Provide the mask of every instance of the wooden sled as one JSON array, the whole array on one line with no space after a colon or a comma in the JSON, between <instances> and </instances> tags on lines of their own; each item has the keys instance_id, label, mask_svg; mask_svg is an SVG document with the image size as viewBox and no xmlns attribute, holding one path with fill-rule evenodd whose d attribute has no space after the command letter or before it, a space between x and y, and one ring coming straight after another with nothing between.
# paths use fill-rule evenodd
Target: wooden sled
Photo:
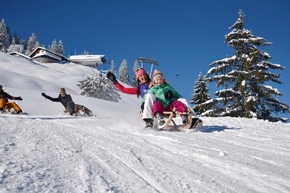
<instances>
[{"instance_id":1,"label":"wooden sled","mask_svg":"<svg viewBox=\"0 0 290 193\"><path fill-rule=\"evenodd\" d=\"M91 116L93 115L92 111L87 108L83 106L76 106L75 109L75 113L72 115L77 116ZM69 111L65 109L64 112L66 114L70 114L70 113Z\"/></svg>"},{"instance_id":2,"label":"wooden sled","mask_svg":"<svg viewBox=\"0 0 290 193\"><path fill-rule=\"evenodd\" d=\"M177 112L176 108L172 108L174 109L171 111L166 111L163 113L165 118L166 118L165 123L165 124L159 127L159 129L170 130L180 130L184 131L189 130L198 130L202 125L202 120L196 117L192 117L192 111L189 107L187 112ZM179 115L183 115L186 114L187 116L188 121L186 125L178 126L174 120L175 117L176 119L176 115L181 116Z\"/></svg>"}]
</instances>

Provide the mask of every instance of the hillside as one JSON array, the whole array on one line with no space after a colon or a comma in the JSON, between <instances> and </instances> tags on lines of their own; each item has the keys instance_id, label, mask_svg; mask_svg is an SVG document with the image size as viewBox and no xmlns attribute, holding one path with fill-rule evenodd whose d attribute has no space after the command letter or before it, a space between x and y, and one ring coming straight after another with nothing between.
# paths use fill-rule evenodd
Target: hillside
<instances>
[{"instance_id":1,"label":"hillside","mask_svg":"<svg viewBox=\"0 0 290 193\"><path fill-rule=\"evenodd\" d=\"M34 63L7 55L0 52L0 84L4 85L4 90L15 96L22 96L24 101L16 101L28 115L22 115L0 114L0 192L31 192L35 193L44 192L66 192L74 193L91 192L95 193L104 192L125 193L132 192L137 193L160 192L164 193L189 192L265 192L286 193L290 192L290 125L283 123L273 123L266 121L250 119L224 117L220 118L202 118L204 125L199 132L191 133L158 131L151 129L145 129L139 113L140 101L134 96L121 94L122 99L118 103L80 96L76 84L88 74L92 73L93 69L75 64L40 64ZM95 117L72 117L63 114L63 106L59 103L54 103L42 97L40 92L45 92L50 95L56 97L60 87L65 87L72 96L75 102L86 106L94 112Z\"/></svg>"}]
</instances>

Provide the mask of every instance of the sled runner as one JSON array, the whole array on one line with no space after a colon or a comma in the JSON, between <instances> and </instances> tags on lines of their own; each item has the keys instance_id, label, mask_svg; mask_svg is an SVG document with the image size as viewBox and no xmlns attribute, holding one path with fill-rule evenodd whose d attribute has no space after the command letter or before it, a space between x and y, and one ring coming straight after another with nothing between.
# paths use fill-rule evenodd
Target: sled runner
<instances>
[{"instance_id":1,"label":"sled runner","mask_svg":"<svg viewBox=\"0 0 290 193\"><path fill-rule=\"evenodd\" d=\"M164 130L181 130L179 131L193 130L197 131L202 125L202 120L196 117L193 117L192 115L192 111L189 107L187 112L177 112L175 107L172 111L167 111L163 113L164 115L165 120L166 118L164 125L158 127L159 129ZM181 126L176 123L176 119L181 116L179 115L187 115L187 124Z\"/></svg>"}]
</instances>

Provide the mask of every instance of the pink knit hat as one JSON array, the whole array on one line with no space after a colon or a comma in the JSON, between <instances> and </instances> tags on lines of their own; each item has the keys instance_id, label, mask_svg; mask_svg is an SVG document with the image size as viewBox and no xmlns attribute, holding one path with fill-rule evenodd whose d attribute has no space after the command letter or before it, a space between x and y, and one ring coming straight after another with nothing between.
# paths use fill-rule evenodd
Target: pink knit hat
<instances>
[{"instance_id":1,"label":"pink knit hat","mask_svg":"<svg viewBox=\"0 0 290 193\"><path fill-rule=\"evenodd\" d=\"M148 74L147 73L143 68L139 68L135 73L136 79L137 81L139 77L144 74Z\"/></svg>"},{"instance_id":2,"label":"pink knit hat","mask_svg":"<svg viewBox=\"0 0 290 193\"><path fill-rule=\"evenodd\" d=\"M153 81L158 77L163 77L163 73L160 71L156 69L154 72L153 77Z\"/></svg>"}]
</instances>

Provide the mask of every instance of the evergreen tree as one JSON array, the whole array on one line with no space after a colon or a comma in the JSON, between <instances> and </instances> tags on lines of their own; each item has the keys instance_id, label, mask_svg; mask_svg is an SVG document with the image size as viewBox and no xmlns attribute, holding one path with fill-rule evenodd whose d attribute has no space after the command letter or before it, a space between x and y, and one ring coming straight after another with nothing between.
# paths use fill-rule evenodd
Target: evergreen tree
<instances>
[{"instance_id":1,"label":"evergreen tree","mask_svg":"<svg viewBox=\"0 0 290 193\"><path fill-rule=\"evenodd\" d=\"M11 44L13 37L12 37L10 28L8 26L6 27L7 29L8 36L9 46Z\"/></svg>"},{"instance_id":2,"label":"evergreen tree","mask_svg":"<svg viewBox=\"0 0 290 193\"><path fill-rule=\"evenodd\" d=\"M11 42L11 44L15 45L16 43L16 41L14 37Z\"/></svg>"},{"instance_id":3,"label":"evergreen tree","mask_svg":"<svg viewBox=\"0 0 290 193\"><path fill-rule=\"evenodd\" d=\"M16 52L23 53L24 51L24 46L20 44L16 44L15 38L13 37L11 44L8 49L7 51L8 53L11 52Z\"/></svg>"},{"instance_id":4,"label":"evergreen tree","mask_svg":"<svg viewBox=\"0 0 290 193\"><path fill-rule=\"evenodd\" d=\"M113 60L111 60L110 65L110 71L116 75L116 73L115 64Z\"/></svg>"},{"instance_id":5,"label":"evergreen tree","mask_svg":"<svg viewBox=\"0 0 290 193\"><path fill-rule=\"evenodd\" d=\"M12 42L14 38L15 44L21 44L22 38L15 33L14 34L12 37ZM23 44L22 43L22 45L23 45Z\"/></svg>"},{"instance_id":6,"label":"evergreen tree","mask_svg":"<svg viewBox=\"0 0 290 193\"><path fill-rule=\"evenodd\" d=\"M9 41L10 43L10 39L7 27L6 26L5 21L3 18L2 21L0 23L0 51L5 52L7 52L7 50L10 44Z\"/></svg>"},{"instance_id":7,"label":"evergreen tree","mask_svg":"<svg viewBox=\"0 0 290 193\"><path fill-rule=\"evenodd\" d=\"M37 38L33 32L31 36L29 39L27 44L27 48L26 55L28 55L35 49L40 45L37 39Z\"/></svg>"},{"instance_id":8,"label":"evergreen tree","mask_svg":"<svg viewBox=\"0 0 290 193\"><path fill-rule=\"evenodd\" d=\"M121 64L119 68L118 79L124 83L130 85L129 77L128 66L126 59L124 59Z\"/></svg>"},{"instance_id":9,"label":"evergreen tree","mask_svg":"<svg viewBox=\"0 0 290 193\"><path fill-rule=\"evenodd\" d=\"M133 67L133 72L132 79L131 83L132 81L132 86L135 87L137 86L137 82L135 73L140 67L138 61L139 60L135 60Z\"/></svg>"},{"instance_id":10,"label":"evergreen tree","mask_svg":"<svg viewBox=\"0 0 290 193\"><path fill-rule=\"evenodd\" d=\"M120 95L117 91L116 87L111 83L112 82L105 77L107 76L103 76L101 72L97 73L93 73L84 80L79 81L79 84L76 85L82 90L80 94L85 96L102 99L110 101L118 102L118 101L120 98L121 100Z\"/></svg>"},{"instance_id":11,"label":"evergreen tree","mask_svg":"<svg viewBox=\"0 0 290 193\"><path fill-rule=\"evenodd\" d=\"M213 62L210 66L214 66L207 73L208 81L213 82L213 81L217 82L217 87L223 86L223 89L216 92L217 99L214 99L220 103L216 113L220 113L220 116L246 117L251 118L265 119L271 121L287 121L287 119L272 116L272 113L289 113L289 106L275 98L274 95L279 96L283 95L278 90L266 84L266 82L272 82L281 84L280 75L269 71L278 69L282 70L286 68L278 64L274 64L270 62L271 56L266 52L259 49L259 46L267 46L272 44L263 38L252 35L251 31L244 29L244 14L240 10L238 20L229 28L233 30L225 36L227 44L234 49L235 55L224 59Z\"/></svg>"},{"instance_id":12,"label":"evergreen tree","mask_svg":"<svg viewBox=\"0 0 290 193\"><path fill-rule=\"evenodd\" d=\"M23 52L21 53L24 53L24 50L28 49L27 48L27 42L21 38L19 40L19 45L23 45Z\"/></svg>"},{"instance_id":13,"label":"evergreen tree","mask_svg":"<svg viewBox=\"0 0 290 193\"><path fill-rule=\"evenodd\" d=\"M51 46L50 47L50 51L55 52L53 53L57 53L57 44L56 40L57 39L53 40Z\"/></svg>"},{"instance_id":14,"label":"evergreen tree","mask_svg":"<svg viewBox=\"0 0 290 193\"><path fill-rule=\"evenodd\" d=\"M200 71L198 78L199 79L195 82L195 86L193 92L192 98L190 102L191 104L195 104L194 108L193 109L196 113L198 115L202 115L202 113L206 112L211 109L213 108L213 100L211 100L211 98L209 94L208 84L204 78L204 77Z\"/></svg>"},{"instance_id":15,"label":"evergreen tree","mask_svg":"<svg viewBox=\"0 0 290 193\"><path fill-rule=\"evenodd\" d=\"M89 55L89 52L85 50L84 49L83 55Z\"/></svg>"},{"instance_id":16,"label":"evergreen tree","mask_svg":"<svg viewBox=\"0 0 290 193\"><path fill-rule=\"evenodd\" d=\"M57 47L57 52L55 52L61 55L64 55L64 49L63 44L61 40L59 40Z\"/></svg>"}]
</instances>

